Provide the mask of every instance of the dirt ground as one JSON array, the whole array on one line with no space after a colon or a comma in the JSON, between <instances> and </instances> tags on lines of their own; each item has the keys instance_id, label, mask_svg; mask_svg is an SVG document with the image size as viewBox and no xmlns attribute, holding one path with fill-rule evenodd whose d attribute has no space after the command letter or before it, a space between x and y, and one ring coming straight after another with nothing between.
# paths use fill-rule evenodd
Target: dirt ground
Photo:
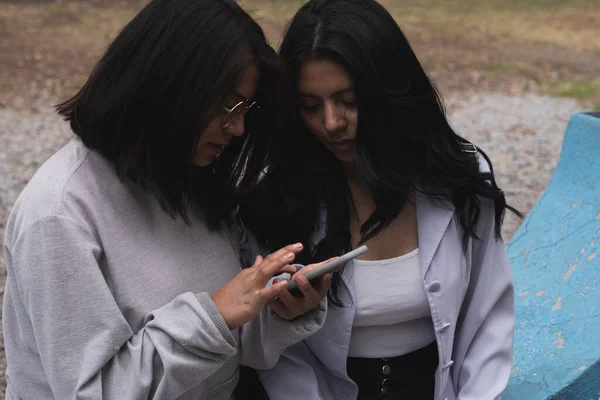
<instances>
[{"instance_id":1,"label":"dirt ground","mask_svg":"<svg viewBox=\"0 0 600 400\"><path fill-rule=\"evenodd\" d=\"M457 19L455 9L429 18L414 10L404 13L393 8L398 1L387 0L385 4L393 10L426 68L435 79L442 91L503 91L510 92L535 90L545 92L572 95L593 105L600 102L600 48L597 37L582 44L578 32L600 31L600 12L586 9L561 10L547 16L548 22L524 28L518 36L501 30L488 28L494 20L505 18L504 14L491 10L488 14L471 16L468 20ZM0 108L36 110L42 104L72 95L80 85L108 42L143 3L137 0L123 1L100 0L92 1L65 1L55 2L51 0L10 2L0 0ZM273 45L277 45L286 21L297 7L298 1L284 0L248 0L242 2L260 22ZM560 19L564 25L561 31L547 33L550 40L540 41L536 34L536 27L554 24L554 19ZM531 11L532 17L542 18L536 12Z\"/></svg>"}]
</instances>

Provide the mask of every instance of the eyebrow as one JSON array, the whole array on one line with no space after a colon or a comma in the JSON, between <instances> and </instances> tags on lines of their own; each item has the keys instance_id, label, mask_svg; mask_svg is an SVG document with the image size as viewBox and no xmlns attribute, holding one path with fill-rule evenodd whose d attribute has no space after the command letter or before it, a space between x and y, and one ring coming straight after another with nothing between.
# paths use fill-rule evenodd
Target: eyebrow
<instances>
[{"instance_id":1,"label":"eyebrow","mask_svg":"<svg viewBox=\"0 0 600 400\"><path fill-rule=\"evenodd\" d=\"M343 89L342 89L335 92L328 96L329 97L337 96L338 95L353 91L353 87L348 87ZM310 93L297 92L297 95L302 97L319 98L321 97Z\"/></svg>"}]
</instances>

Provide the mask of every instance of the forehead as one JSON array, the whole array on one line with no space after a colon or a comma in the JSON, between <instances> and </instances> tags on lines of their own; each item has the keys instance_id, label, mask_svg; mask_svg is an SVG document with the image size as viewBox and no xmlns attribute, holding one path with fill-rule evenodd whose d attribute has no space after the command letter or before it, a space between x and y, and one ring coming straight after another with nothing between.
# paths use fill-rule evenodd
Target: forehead
<instances>
[{"instance_id":1,"label":"forehead","mask_svg":"<svg viewBox=\"0 0 600 400\"><path fill-rule=\"evenodd\" d=\"M303 64L299 72L297 87L298 93L314 95L321 97L325 97L341 90L350 88L353 83L347 71L341 65L329 60L311 60Z\"/></svg>"},{"instance_id":2,"label":"forehead","mask_svg":"<svg viewBox=\"0 0 600 400\"><path fill-rule=\"evenodd\" d=\"M239 82L235 88L235 93L233 94L237 97L241 97L240 100L247 99L252 99L256 92L260 76L260 70L258 64L254 63L245 69L243 73Z\"/></svg>"}]
</instances>

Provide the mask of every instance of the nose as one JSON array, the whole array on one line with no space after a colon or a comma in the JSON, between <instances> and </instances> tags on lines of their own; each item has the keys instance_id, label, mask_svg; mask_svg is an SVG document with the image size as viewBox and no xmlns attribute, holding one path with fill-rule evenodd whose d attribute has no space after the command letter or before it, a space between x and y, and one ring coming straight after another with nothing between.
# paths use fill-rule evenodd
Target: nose
<instances>
[{"instance_id":1,"label":"nose","mask_svg":"<svg viewBox=\"0 0 600 400\"><path fill-rule=\"evenodd\" d=\"M345 115L345 107L341 107L337 104L329 103L330 104L324 103L324 124L327 131L331 132L335 132L340 130L344 128L346 124Z\"/></svg>"},{"instance_id":2,"label":"nose","mask_svg":"<svg viewBox=\"0 0 600 400\"><path fill-rule=\"evenodd\" d=\"M243 135L244 134L245 126L244 115L240 115L233 119L233 120L230 125L226 128L226 132L234 136L238 137Z\"/></svg>"}]
</instances>

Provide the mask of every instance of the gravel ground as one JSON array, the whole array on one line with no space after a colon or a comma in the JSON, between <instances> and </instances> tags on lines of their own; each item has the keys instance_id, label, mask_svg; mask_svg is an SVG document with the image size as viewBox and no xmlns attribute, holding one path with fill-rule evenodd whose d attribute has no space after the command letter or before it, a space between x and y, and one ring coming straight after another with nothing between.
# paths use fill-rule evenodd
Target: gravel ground
<instances>
[{"instance_id":1,"label":"gravel ground","mask_svg":"<svg viewBox=\"0 0 600 400\"><path fill-rule=\"evenodd\" d=\"M567 121L571 114L583 110L575 100L554 98L534 95L513 96L480 93L449 96L446 101L452 124L459 133L487 152L493 162L499 186L505 190L509 203L524 213L529 211L547 184L556 165ZM0 109L0 243L3 243L4 228L11 206L28 180L44 160L69 140L71 133L67 126L49 109L42 109L36 113L15 112ZM4 373L6 366L3 342L0 334L0 400L4 400ZM518 219L507 214L504 230L507 241L519 225ZM0 252L0 293L3 298L5 273L3 252Z\"/></svg>"}]
</instances>

